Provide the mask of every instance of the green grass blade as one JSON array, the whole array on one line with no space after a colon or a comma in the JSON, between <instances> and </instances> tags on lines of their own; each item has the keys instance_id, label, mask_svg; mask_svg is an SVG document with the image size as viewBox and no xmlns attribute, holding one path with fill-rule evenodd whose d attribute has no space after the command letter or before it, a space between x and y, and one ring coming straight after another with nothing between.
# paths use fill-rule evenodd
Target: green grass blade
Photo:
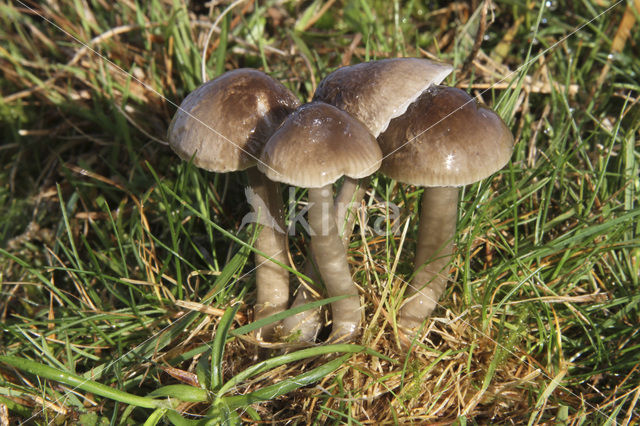
<instances>
[{"instance_id":1,"label":"green grass blade","mask_svg":"<svg viewBox=\"0 0 640 426\"><path fill-rule=\"evenodd\" d=\"M22 417L29 417L33 411L28 407L24 406L10 399L0 395L0 404L4 404L7 408L9 410L17 414Z\"/></svg>"},{"instance_id":2,"label":"green grass blade","mask_svg":"<svg viewBox=\"0 0 640 426\"><path fill-rule=\"evenodd\" d=\"M212 389L218 389L222 384L223 377L222 376L222 366L225 344L235 316L241 304L237 302L237 304L226 310L221 319L216 330L212 348L211 361L211 385Z\"/></svg>"},{"instance_id":3,"label":"green grass blade","mask_svg":"<svg viewBox=\"0 0 640 426\"><path fill-rule=\"evenodd\" d=\"M167 411L166 416L174 426L199 426L207 424L207 419L193 420L185 419L181 414L176 411Z\"/></svg>"},{"instance_id":4,"label":"green grass blade","mask_svg":"<svg viewBox=\"0 0 640 426\"><path fill-rule=\"evenodd\" d=\"M68 298L66 294L59 289L47 278L41 273L39 269L31 266L25 261L11 253L1 248L0 249L0 255L4 256L9 259L15 262L19 265L27 270L35 276L51 291L58 297L65 302L68 307L82 314L80 308Z\"/></svg>"},{"instance_id":5,"label":"green grass blade","mask_svg":"<svg viewBox=\"0 0 640 426\"><path fill-rule=\"evenodd\" d=\"M159 398L168 397L172 399L176 399L187 402L206 402L209 398L209 392L204 389L182 384L175 384L161 387L148 394L147 397L154 398Z\"/></svg>"},{"instance_id":6,"label":"green grass blade","mask_svg":"<svg viewBox=\"0 0 640 426\"><path fill-rule=\"evenodd\" d=\"M0 356L0 362L10 365L18 369L43 378L56 381L100 396L127 404L147 408L171 408L167 402L139 396L118 390L95 381L86 379L81 376L50 367L24 358L9 356Z\"/></svg>"},{"instance_id":7,"label":"green grass blade","mask_svg":"<svg viewBox=\"0 0 640 426\"><path fill-rule=\"evenodd\" d=\"M195 370L198 381L201 386L206 389L211 389L211 372L210 368L211 364L209 361L211 354L211 350L208 345L204 345L208 348L198 360Z\"/></svg>"},{"instance_id":8,"label":"green grass blade","mask_svg":"<svg viewBox=\"0 0 640 426\"><path fill-rule=\"evenodd\" d=\"M286 379L274 384L248 394L239 396L234 396L222 398L222 401L231 409L235 409L258 402L271 400L301 387L308 385L324 378L339 368L352 355L348 354L335 359L319 367L290 379Z\"/></svg>"},{"instance_id":9,"label":"green grass blade","mask_svg":"<svg viewBox=\"0 0 640 426\"><path fill-rule=\"evenodd\" d=\"M222 396L243 381L253 376L280 366L301 360L307 358L315 357L335 353L359 353L364 352L368 354L373 355L393 363L398 362L383 355L364 346L348 344L335 344L303 349L295 352L272 358L262 361L250 367L228 380L218 391L218 395Z\"/></svg>"},{"instance_id":10,"label":"green grass blade","mask_svg":"<svg viewBox=\"0 0 640 426\"><path fill-rule=\"evenodd\" d=\"M147 419L144 424L144 426L154 426L163 418L167 411L167 409L161 408L159 408L154 411Z\"/></svg>"},{"instance_id":11,"label":"green grass blade","mask_svg":"<svg viewBox=\"0 0 640 426\"><path fill-rule=\"evenodd\" d=\"M107 371L111 371L120 364L125 365L128 363L142 359L147 359L154 353L164 348L177 338L192 323L202 314L198 312L191 312L172 324L161 332L153 336L126 353L116 360L96 366L94 369L86 373L87 377L99 378Z\"/></svg>"},{"instance_id":12,"label":"green grass blade","mask_svg":"<svg viewBox=\"0 0 640 426\"><path fill-rule=\"evenodd\" d=\"M266 325L277 322L285 318L307 310L313 309L349 297L346 295L341 295L312 302L274 314L268 317L259 320L238 328L229 332L233 336L237 336L247 334Z\"/></svg>"}]
</instances>

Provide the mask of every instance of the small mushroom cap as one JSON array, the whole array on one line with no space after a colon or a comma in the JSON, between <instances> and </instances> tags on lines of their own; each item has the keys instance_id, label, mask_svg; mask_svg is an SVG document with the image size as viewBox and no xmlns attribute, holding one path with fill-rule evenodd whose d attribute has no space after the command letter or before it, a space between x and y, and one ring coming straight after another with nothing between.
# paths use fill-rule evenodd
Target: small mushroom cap
<instances>
[{"instance_id":1,"label":"small mushroom cap","mask_svg":"<svg viewBox=\"0 0 640 426\"><path fill-rule=\"evenodd\" d=\"M404 115L391 121L388 128L378 139L384 158L381 171L388 176L401 182L423 186L458 186L472 183L484 179L503 167L511 156L514 142L512 134L498 115L484 106L480 105L464 91L456 88L441 86L434 86L423 93L416 102L409 107Z\"/></svg>"},{"instance_id":2,"label":"small mushroom cap","mask_svg":"<svg viewBox=\"0 0 640 426\"><path fill-rule=\"evenodd\" d=\"M361 122L338 108L321 102L313 102L300 107L291 114L269 140L263 150L258 167L269 179L301 187L312 188L320 187L333 183L345 175L356 179L370 175L378 169L382 158L380 149L375 139Z\"/></svg>"},{"instance_id":3,"label":"small mushroom cap","mask_svg":"<svg viewBox=\"0 0 640 426\"><path fill-rule=\"evenodd\" d=\"M340 68L328 75L320 84L316 90L313 100L325 102L338 107L364 123L376 137L386 129L390 120L403 114L408 106L416 100L419 95L431 85L438 84L453 70L451 65L420 58L394 58L368 62Z\"/></svg>"},{"instance_id":4,"label":"small mushroom cap","mask_svg":"<svg viewBox=\"0 0 640 426\"><path fill-rule=\"evenodd\" d=\"M183 159L188 161L192 158L195 165L209 171L222 172L242 170L255 165L265 142L286 117L290 113L299 105L299 101L291 91L274 79L260 71L251 69L237 69L226 73L200 86L184 99L169 126L168 137L171 148Z\"/></svg>"}]
</instances>

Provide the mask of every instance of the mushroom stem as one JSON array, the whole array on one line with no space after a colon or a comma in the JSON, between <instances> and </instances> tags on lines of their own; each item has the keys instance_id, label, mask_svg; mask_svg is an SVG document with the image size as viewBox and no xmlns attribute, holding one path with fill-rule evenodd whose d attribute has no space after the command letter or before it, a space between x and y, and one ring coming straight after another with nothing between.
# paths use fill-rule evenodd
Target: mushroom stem
<instances>
[{"instance_id":1,"label":"mushroom stem","mask_svg":"<svg viewBox=\"0 0 640 426\"><path fill-rule=\"evenodd\" d=\"M400 310L398 322L401 327L413 331L421 325L424 320L430 316L445 288L449 278L448 267L453 251L453 240L455 235L457 215L458 187L431 187L424 189L421 207L420 220L414 267L415 272L410 286L409 297L404 303Z\"/></svg>"},{"instance_id":2,"label":"mushroom stem","mask_svg":"<svg viewBox=\"0 0 640 426\"><path fill-rule=\"evenodd\" d=\"M334 203L336 210L336 223L344 244L348 246L355 225L356 217L356 210L364 197L369 181L369 176L358 180L345 175L344 181L337 195Z\"/></svg>"},{"instance_id":3,"label":"mushroom stem","mask_svg":"<svg viewBox=\"0 0 640 426\"><path fill-rule=\"evenodd\" d=\"M355 224L356 216L355 211L364 197L370 177L356 179L345 176L344 181L334 201L336 223L344 245L347 250ZM321 325L320 308L315 308L283 319L283 334L287 335L298 332L298 341L313 342L317 335ZM298 307L317 299L305 285L301 285L290 308ZM315 282L320 280L312 251L309 252L309 259L304 263L303 273Z\"/></svg>"},{"instance_id":4,"label":"mushroom stem","mask_svg":"<svg viewBox=\"0 0 640 426\"><path fill-rule=\"evenodd\" d=\"M346 249L338 234L335 217L335 212L331 184L318 188L312 188L308 189L310 207L308 212L309 218L309 224L313 233L311 240L311 245L319 271L326 286L329 297L344 295L354 295L331 304L333 325L330 340L347 339L357 333L361 320L360 303L357 289L352 280L347 261Z\"/></svg>"},{"instance_id":5,"label":"mushroom stem","mask_svg":"<svg viewBox=\"0 0 640 426\"><path fill-rule=\"evenodd\" d=\"M266 211L256 211L263 226L255 242L255 248L270 257L255 254L256 274L257 300L255 307L255 319L258 320L269 316L287 309L289 296L289 271L272 261L275 260L285 265L289 265L287 236L285 231L283 205L279 184L268 179L254 167L247 169L248 178L252 191L249 202L255 209L259 206L266 206ZM257 333L258 337L264 339L272 339L276 325L271 324L260 329Z\"/></svg>"},{"instance_id":6,"label":"mushroom stem","mask_svg":"<svg viewBox=\"0 0 640 426\"><path fill-rule=\"evenodd\" d=\"M320 314L321 308L313 308L285 318L282 324L282 334L285 336L293 336L297 342L314 342L322 325ZM306 286L313 286L309 283L304 283L299 286L296 296L290 308L294 308L314 301L318 299L311 290ZM312 260L307 259L303 267L302 273L306 276L310 278L316 283L320 283L320 278L318 274L317 269ZM308 256L312 256L311 252Z\"/></svg>"}]
</instances>

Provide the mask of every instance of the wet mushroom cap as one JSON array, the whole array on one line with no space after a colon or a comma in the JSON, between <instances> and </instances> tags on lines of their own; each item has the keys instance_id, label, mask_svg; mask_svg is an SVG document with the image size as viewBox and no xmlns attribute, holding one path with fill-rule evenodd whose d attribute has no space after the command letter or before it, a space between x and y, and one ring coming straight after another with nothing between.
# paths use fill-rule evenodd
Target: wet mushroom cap
<instances>
[{"instance_id":1,"label":"wet mushroom cap","mask_svg":"<svg viewBox=\"0 0 640 426\"><path fill-rule=\"evenodd\" d=\"M433 84L439 84L452 70L451 65L420 58L394 58L368 62L340 68L328 75L320 84L316 90L313 100L329 103L347 112L364 123L376 137L386 129L390 120L403 114L408 106L426 89Z\"/></svg>"},{"instance_id":2,"label":"wet mushroom cap","mask_svg":"<svg viewBox=\"0 0 640 426\"><path fill-rule=\"evenodd\" d=\"M269 179L300 187L317 188L333 183L343 176L361 178L370 175L380 167L381 151L375 139L361 122L335 107L321 102L312 102L298 108L285 120L280 128L274 133L265 146L258 167Z\"/></svg>"},{"instance_id":3,"label":"wet mushroom cap","mask_svg":"<svg viewBox=\"0 0 640 426\"><path fill-rule=\"evenodd\" d=\"M381 170L384 174L398 181L410 184L424 186L459 186L468 184L484 179L503 167L510 159L514 142L512 134L498 115L491 110L479 104L465 92L459 89L445 86L434 86L426 91L409 107L404 115L391 121L386 131L378 138L384 157Z\"/></svg>"},{"instance_id":4,"label":"wet mushroom cap","mask_svg":"<svg viewBox=\"0 0 640 426\"><path fill-rule=\"evenodd\" d=\"M252 69L237 69L226 73L202 85L188 95L182 102L169 127L168 136L170 146L182 159L188 161L192 159L195 165L208 171L223 172L244 170L255 165L265 142L285 117L299 105L299 101L292 92L276 80L260 71Z\"/></svg>"}]
</instances>

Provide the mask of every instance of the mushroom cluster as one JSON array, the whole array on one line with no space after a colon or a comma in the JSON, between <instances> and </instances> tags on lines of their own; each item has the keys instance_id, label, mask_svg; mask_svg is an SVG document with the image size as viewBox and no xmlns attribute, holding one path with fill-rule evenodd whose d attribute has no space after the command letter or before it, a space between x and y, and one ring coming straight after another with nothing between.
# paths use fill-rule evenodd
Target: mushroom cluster
<instances>
[{"instance_id":1,"label":"mushroom cluster","mask_svg":"<svg viewBox=\"0 0 640 426\"><path fill-rule=\"evenodd\" d=\"M265 318L288 308L289 302L288 246L279 183L307 188L311 244L305 273L317 284L323 284L328 296L347 296L331 304L332 322L331 341L349 341L358 334L363 314L357 287L353 281L347 260L347 248L355 221L355 208L360 205L367 187L367 178L378 170L399 182L425 187L422 200L413 274L407 298L400 309L398 323L402 341L406 344L432 312L448 281L448 265L452 256L457 214L457 187L485 178L504 166L511 155L513 137L498 115L477 103L462 90L438 85L453 69L449 65L418 58L398 58L367 62L337 69L320 83L311 102L303 105L283 85L260 71L245 69L230 71L204 84L185 98L170 125L168 135L170 145L180 157L210 171L221 172L247 170L249 184L248 199L262 227L255 243L256 289L255 319ZM258 339L270 340L279 336L313 343L322 324L317 309L287 317L279 326L272 324L259 330ZM291 306L298 306L314 299L309 291L301 286ZM334 196L333 186L339 180L343 180L339 192Z\"/></svg>"}]
</instances>

